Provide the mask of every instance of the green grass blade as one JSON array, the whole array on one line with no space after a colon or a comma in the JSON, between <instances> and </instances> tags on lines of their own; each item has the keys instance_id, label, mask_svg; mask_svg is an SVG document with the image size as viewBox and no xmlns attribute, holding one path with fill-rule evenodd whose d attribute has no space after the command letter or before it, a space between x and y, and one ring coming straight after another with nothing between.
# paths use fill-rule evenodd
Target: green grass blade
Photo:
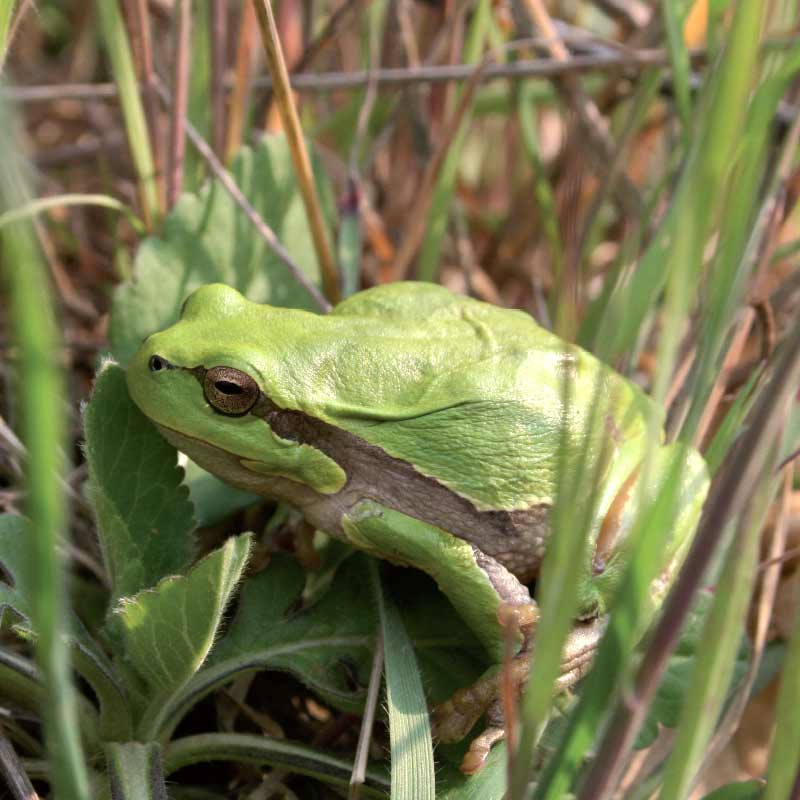
<instances>
[{"instance_id":1,"label":"green grass blade","mask_svg":"<svg viewBox=\"0 0 800 800\"><path fill-rule=\"evenodd\" d=\"M672 84L674 93L675 103L683 130L683 139L684 147L688 149L691 137L692 111L690 84L690 63L683 35L683 26L693 3L686 0L662 0L662 10L667 36L667 41L672 67Z\"/></svg>"},{"instance_id":2,"label":"green grass blade","mask_svg":"<svg viewBox=\"0 0 800 800\"><path fill-rule=\"evenodd\" d=\"M30 201L19 207L0 214L0 229L13 222L31 218L53 208L60 208L72 206L95 206L108 208L124 215L137 233L143 235L147 232L144 224L127 205L117 199L107 195L75 193L50 196Z\"/></svg>"},{"instance_id":3,"label":"green grass blade","mask_svg":"<svg viewBox=\"0 0 800 800\"><path fill-rule=\"evenodd\" d=\"M391 800L435 800L435 776L432 741L426 701L418 667L411 642L406 632L398 611L390 596L384 594L379 579L377 564L373 560L369 566L379 609L385 652L386 698L389 721L391 752Z\"/></svg>"},{"instance_id":4,"label":"green grass blade","mask_svg":"<svg viewBox=\"0 0 800 800\"><path fill-rule=\"evenodd\" d=\"M537 87L534 83L526 82L518 89L517 110L523 146L534 174L534 195L541 220L542 230L547 241L552 261L552 273L554 286L559 286L562 278L564 266L564 246L556 209L555 194L546 173L540 153L535 113ZM550 309L551 319L560 320L564 303L562 301L563 293L553 291Z\"/></svg>"},{"instance_id":5,"label":"green grass blade","mask_svg":"<svg viewBox=\"0 0 800 800\"><path fill-rule=\"evenodd\" d=\"M33 553L27 577L33 589L31 601L31 623L37 634L36 657L45 682L46 703L42 710L52 772L51 783L60 800L89 800L89 782L80 742L75 692L71 682L69 656L65 636L65 589L62 571L60 542L67 521L60 477L64 468L63 454L65 445L63 376L58 365L59 337L45 271L29 223L19 222L8 225L2 232L2 254L14 331L18 345L18 391L22 422L22 438L28 453L25 472L27 525L25 534L31 538ZM0 106L0 129L3 157L0 161L0 209L14 209L29 202L21 167L16 157L10 114Z\"/></svg>"},{"instance_id":6,"label":"green grass blade","mask_svg":"<svg viewBox=\"0 0 800 800\"><path fill-rule=\"evenodd\" d=\"M8 39L14 12L15 0L0 0L0 71L4 66L7 54L8 47L10 43Z\"/></svg>"},{"instance_id":7,"label":"green grass blade","mask_svg":"<svg viewBox=\"0 0 800 800\"><path fill-rule=\"evenodd\" d=\"M800 613L796 613L796 617L786 657L784 661L777 705L777 716L775 732L767 775L767 786L762 800L781 800L790 797L800 762L800 715L797 710L800 706L800 682L797 678L800 673Z\"/></svg>"},{"instance_id":8,"label":"green grass blade","mask_svg":"<svg viewBox=\"0 0 800 800\"><path fill-rule=\"evenodd\" d=\"M461 154L472 116L472 110L468 109L449 148L433 193L429 215L429 223L420 250L417 275L420 280L431 281L435 280L439 270L441 251L448 224L450 206L452 202ZM480 0L472 18L463 55L464 63L477 64L483 50L492 20L491 2L487 0ZM456 107L464 89L456 95Z\"/></svg>"},{"instance_id":9,"label":"green grass blade","mask_svg":"<svg viewBox=\"0 0 800 800\"><path fill-rule=\"evenodd\" d=\"M703 639L708 642L714 642L714 646L700 649L684 704L675 742L666 767L659 800L679 800L689 795L692 780L700 764L727 695L737 654L743 634L743 624L755 577L760 534L774 484L772 470L768 470L758 494L741 520L732 545L728 550L720 578L716 586L713 604L704 628Z\"/></svg>"},{"instance_id":10,"label":"green grass blade","mask_svg":"<svg viewBox=\"0 0 800 800\"><path fill-rule=\"evenodd\" d=\"M163 212L160 202L153 155L128 36L117 0L104 0L97 5L104 44L118 90L130 149L140 184L143 212L147 225L151 230L159 225Z\"/></svg>"},{"instance_id":11,"label":"green grass blade","mask_svg":"<svg viewBox=\"0 0 800 800\"><path fill-rule=\"evenodd\" d=\"M701 115L696 136L671 207L630 281L613 294L596 339L603 358L611 362L634 344L640 335L643 322L653 309L670 274L687 259L686 271L699 277L705 245L713 230L717 212L729 187L728 182L740 142L741 130L755 72L765 4L763 0L752 0L737 4L731 32L723 54L709 80L705 99L698 109ZM675 247L676 237L683 241L680 248Z\"/></svg>"}]
</instances>

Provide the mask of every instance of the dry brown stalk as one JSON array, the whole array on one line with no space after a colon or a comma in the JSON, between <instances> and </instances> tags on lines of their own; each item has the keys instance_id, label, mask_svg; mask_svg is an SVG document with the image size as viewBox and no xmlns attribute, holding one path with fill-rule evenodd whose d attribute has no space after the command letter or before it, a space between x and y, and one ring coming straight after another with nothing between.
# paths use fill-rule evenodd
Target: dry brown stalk
<instances>
[{"instance_id":1,"label":"dry brown stalk","mask_svg":"<svg viewBox=\"0 0 800 800\"><path fill-rule=\"evenodd\" d=\"M268 68L273 81L273 92L285 129L301 193L308 218L315 249L320 266L325 294L332 303L338 302L340 295L338 272L328 236L308 154L291 88L272 10L268 0L253 0L261 34Z\"/></svg>"}]
</instances>

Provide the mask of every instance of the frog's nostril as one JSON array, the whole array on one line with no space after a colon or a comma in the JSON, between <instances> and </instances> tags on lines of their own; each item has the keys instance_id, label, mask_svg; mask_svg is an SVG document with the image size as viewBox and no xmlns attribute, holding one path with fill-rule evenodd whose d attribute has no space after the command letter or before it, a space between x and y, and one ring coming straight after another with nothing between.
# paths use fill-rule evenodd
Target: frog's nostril
<instances>
[{"instance_id":1,"label":"frog's nostril","mask_svg":"<svg viewBox=\"0 0 800 800\"><path fill-rule=\"evenodd\" d=\"M155 372L172 369L175 367L165 359L157 355L153 355L149 360L149 368L151 372Z\"/></svg>"}]
</instances>

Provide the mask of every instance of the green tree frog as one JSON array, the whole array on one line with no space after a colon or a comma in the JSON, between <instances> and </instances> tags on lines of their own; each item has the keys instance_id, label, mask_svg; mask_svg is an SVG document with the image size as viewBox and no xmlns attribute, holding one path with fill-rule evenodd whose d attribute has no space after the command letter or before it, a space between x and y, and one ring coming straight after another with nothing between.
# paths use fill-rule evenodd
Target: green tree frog
<instances>
[{"instance_id":1,"label":"green tree frog","mask_svg":"<svg viewBox=\"0 0 800 800\"><path fill-rule=\"evenodd\" d=\"M429 572L482 642L496 665L502 662L505 641L501 618L515 617L521 672L528 663L538 611L527 586L536 576L546 552L559 470L589 465L598 480L587 559L575 567L580 593L580 613L566 647L562 685L567 686L584 672L601 632L605 610L621 571L646 445L646 419L657 410L640 389L586 352L539 327L528 314L482 303L428 283L401 282L372 288L351 296L326 315L251 303L231 287L207 284L187 297L177 324L146 339L126 372L132 398L169 441L209 471L233 486L286 501L301 510L310 524L371 554ZM484 713L488 728L474 740L461 768L475 772L503 731L497 666L474 686L464 688L434 712L435 730L442 741L462 739ZM669 536L668 565L650 592L655 599L663 591L695 528L708 483L704 459L693 449L676 444L658 447L650 474L655 485L667 464L678 458L682 475L675 525Z\"/></svg>"}]
</instances>

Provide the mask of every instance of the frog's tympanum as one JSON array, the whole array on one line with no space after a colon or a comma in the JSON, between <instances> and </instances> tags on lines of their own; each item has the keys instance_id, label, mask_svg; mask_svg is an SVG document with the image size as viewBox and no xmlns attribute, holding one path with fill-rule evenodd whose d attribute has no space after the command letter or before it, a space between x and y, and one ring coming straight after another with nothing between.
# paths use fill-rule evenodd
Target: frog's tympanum
<instances>
[{"instance_id":1,"label":"frog's tympanum","mask_svg":"<svg viewBox=\"0 0 800 800\"><path fill-rule=\"evenodd\" d=\"M255 304L225 285L206 285L187 298L178 323L147 338L127 370L131 397L168 440L210 472L233 486L285 501L300 509L311 525L376 556L423 570L432 576L499 665L505 648L501 618L516 618L517 672L525 673L538 614L527 585L536 577L547 549L559 470L584 468L596 478L588 557L574 568L580 591L580 612L566 648L561 686L568 686L583 674L596 646L608 604L625 564L625 541L641 490L647 418L658 411L636 386L586 352L539 327L527 313L495 307L426 283L395 283L363 291L342 302L328 315ZM669 533L668 564L650 589L654 605L663 593L694 531L708 483L704 461L696 451L679 444L658 446L648 466L654 488L677 459L681 481L674 526ZM462 739L485 712L489 726L474 741L461 768L474 772L503 733L497 666L474 686L462 689L434 712L435 731L442 741ZM587 499L574 497L576 509Z\"/></svg>"}]
</instances>

